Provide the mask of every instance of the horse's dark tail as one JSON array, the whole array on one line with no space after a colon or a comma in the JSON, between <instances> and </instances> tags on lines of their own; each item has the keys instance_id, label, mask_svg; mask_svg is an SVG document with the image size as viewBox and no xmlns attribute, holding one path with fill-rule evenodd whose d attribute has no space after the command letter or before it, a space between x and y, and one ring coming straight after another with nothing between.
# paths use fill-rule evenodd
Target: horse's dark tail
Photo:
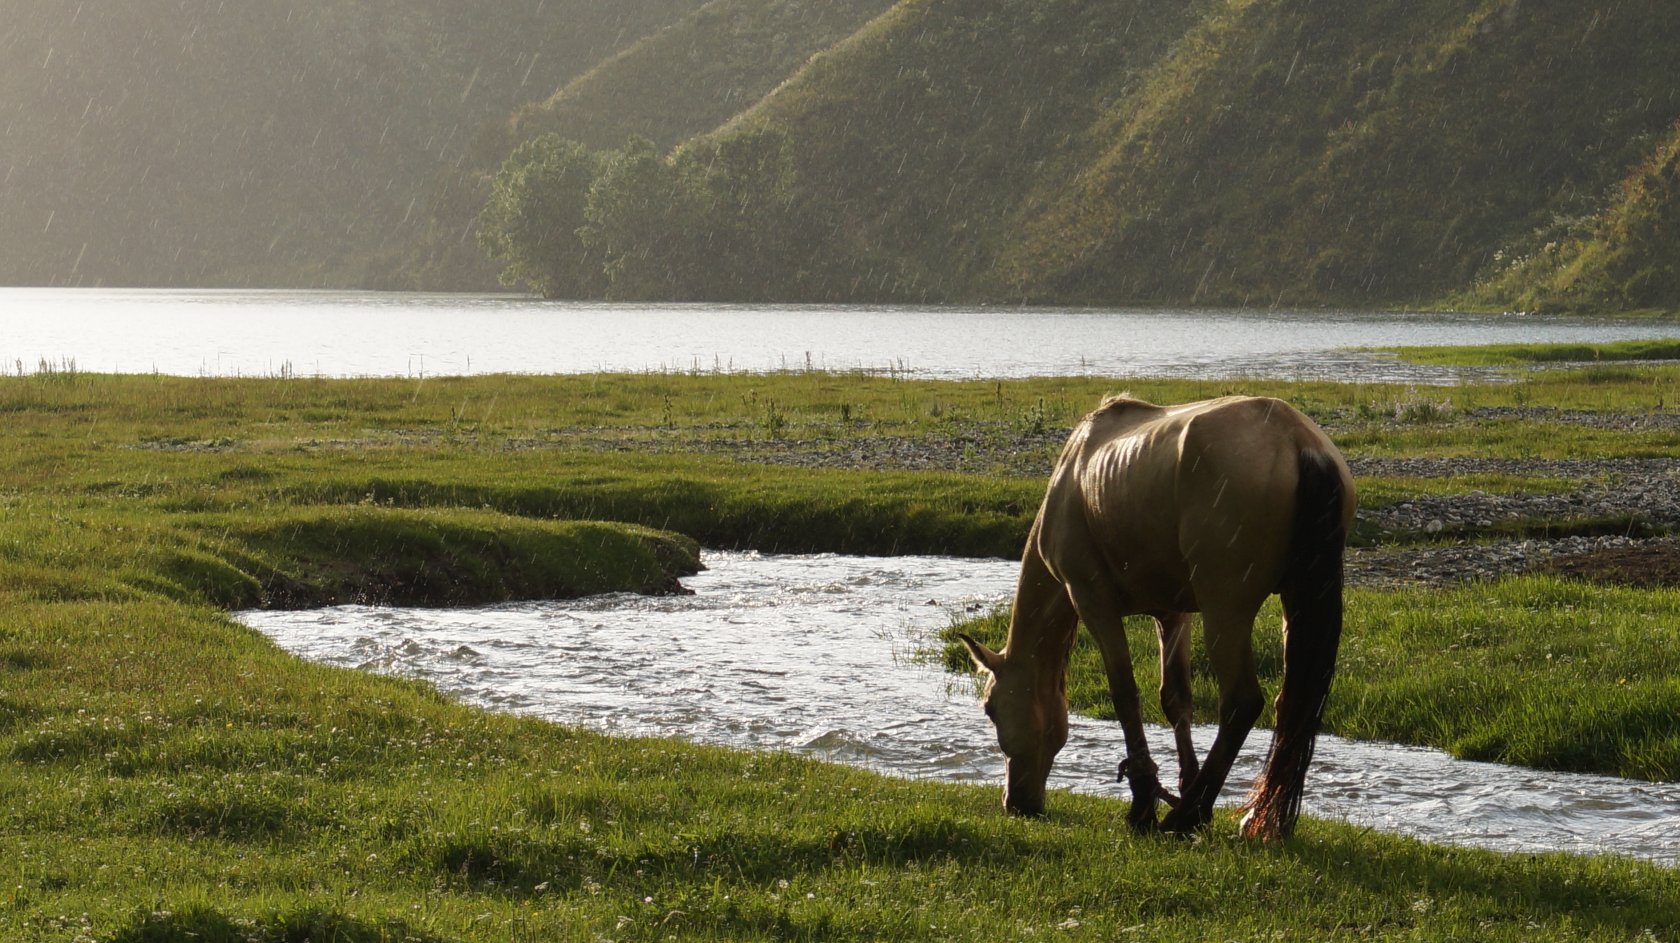
<instances>
[{"instance_id":1,"label":"horse's dark tail","mask_svg":"<svg viewBox=\"0 0 1680 943\"><path fill-rule=\"evenodd\" d=\"M1345 530L1343 523L1344 484L1336 464L1330 456L1313 450L1301 453L1288 566L1279 591L1285 616L1284 671L1275 706L1273 741L1267 761L1248 798L1243 826L1244 835L1266 839L1284 838L1292 832L1298 816L1306 776L1334 672L1343 621L1342 597Z\"/></svg>"}]
</instances>

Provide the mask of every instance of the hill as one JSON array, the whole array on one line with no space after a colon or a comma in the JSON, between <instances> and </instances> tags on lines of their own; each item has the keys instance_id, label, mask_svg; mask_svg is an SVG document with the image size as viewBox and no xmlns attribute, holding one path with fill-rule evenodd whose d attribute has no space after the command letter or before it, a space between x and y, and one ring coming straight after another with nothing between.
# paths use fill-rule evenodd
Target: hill
<instances>
[{"instance_id":1,"label":"hill","mask_svg":"<svg viewBox=\"0 0 1680 943\"><path fill-rule=\"evenodd\" d=\"M1046 193L1046 208L1024 220L1025 238L1000 262L1009 282L1032 294L1086 299L1120 294L1137 299L1190 298L1219 302L1428 304L1468 286L1506 251L1554 219L1594 212L1611 186L1648 155L1680 110L1675 94L1680 65L1668 52L1680 31L1669 5L1646 0L1591 6L1548 0L1455 0L1373 7L1272 0L1239 5L1203 23L1146 88L1098 129L1103 146L1070 183Z\"/></svg>"},{"instance_id":2,"label":"hill","mask_svg":"<svg viewBox=\"0 0 1680 943\"><path fill-rule=\"evenodd\" d=\"M791 79L716 129L681 143L668 159L668 219L652 243L605 246L601 234L620 230L606 204L591 209L602 269L638 274L602 283L614 296L983 302L1417 305L1513 303L1533 276L1495 277L1548 242L1580 246L1581 269L1648 251L1646 229L1672 232L1671 190L1673 125L1680 112L1680 61L1671 56L1680 24L1661 0L1634 0L1585 6L1556 0L1445 0L1373 7L1292 0L1078 2L1074 0L907 0L811 60ZM686 262L650 274L638 261L731 255L719 234L751 228L770 245L801 245L805 262L795 271L761 264L758 277L718 276ZM717 196L716 155L775 139L787 156L763 189L786 197L746 205ZM1645 305L1680 307L1674 277L1649 265L1600 279L1643 279L1628 298ZM567 136L600 145L573 125Z\"/></svg>"},{"instance_id":3,"label":"hill","mask_svg":"<svg viewBox=\"0 0 1680 943\"><path fill-rule=\"evenodd\" d=\"M625 298L1012 303L1680 308L1680 162L1679 21L1664 0L1437 0L1380 6L1269 0L634 0L606 5L577 0L317 0L236 11L220 0L138 0L110 7L19 0L0 29L0 283L409 287L483 290L500 268L547 293ZM518 230L477 232L480 217Z\"/></svg>"},{"instance_id":4,"label":"hill","mask_svg":"<svg viewBox=\"0 0 1680 943\"><path fill-rule=\"evenodd\" d=\"M0 22L0 284L323 286L361 284L367 259L403 244L423 208L424 186L440 168L459 160L480 123L538 99L625 47L699 6L701 0L540 0L305 0L283 4L232 4L219 0L128 0L114 5L12 0Z\"/></svg>"},{"instance_id":5,"label":"hill","mask_svg":"<svg viewBox=\"0 0 1680 943\"><path fill-rule=\"evenodd\" d=\"M713 130L757 102L798 71L812 55L848 37L868 21L893 6L894 0L711 0L668 27L643 38L568 83L546 99L522 106L504 121L486 126L466 159L441 171L433 182L425 229L417 241L381 274L385 286L450 290L495 287L497 268L475 241L476 221L489 196L491 179L504 159L523 142L550 133L601 150L619 147L632 137L642 137L667 150L690 137Z\"/></svg>"}]
</instances>

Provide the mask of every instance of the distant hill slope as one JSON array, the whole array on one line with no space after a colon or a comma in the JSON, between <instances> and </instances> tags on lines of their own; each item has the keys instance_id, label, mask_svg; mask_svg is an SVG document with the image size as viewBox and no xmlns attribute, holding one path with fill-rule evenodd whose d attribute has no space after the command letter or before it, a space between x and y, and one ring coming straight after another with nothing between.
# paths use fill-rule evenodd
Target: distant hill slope
<instances>
[{"instance_id":1,"label":"distant hill slope","mask_svg":"<svg viewBox=\"0 0 1680 943\"><path fill-rule=\"evenodd\" d=\"M1147 85L1112 109L1093 135L1102 148L1070 182L1040 188L1043 209L1022 217L1022 239L998 260L1003 281L1028 296L1080 299L1196 299L1213 302L1426 304L1471 285L1509 247L1561 218L1596 212L1610 188L1650 153L1680 111L1680 18L1667 0L1582 4L1560 0L1441 0L1404 4L1329 4L1298 0L1238 2L1198 26Z\"/></svg>"},{"instance_id":2,"label":"distant hill slope","mask_svg":"<svg viewBox=\"0 0 1680 943\"><path fill-rule=\"evenodd\" d=\"M667 28L651 34L578 77L547 98L521 107L504 123L484 130L466 160L441 172L434 182L425 233L384 275L387 284L398 287L452 289L495 286L496 268L477 247L474 222L489 192L488 179L519 142L550 132L600 150L621 146L632 136L644 137L665 150L694 135L713 130L770 93L816 53L848 37L874 17L892 7L896 0L711 0Z\"/></svg>"},{"instance_id":3,"label":"distant hill slope","mask_svg":"<svg viewBox=\"0 0 1680 943\"><path fill-rule=\"evenodd\" d=\"M439 168L457 159L481 122L538 99L619 50L699 6L701 0L302 0L286 3L231 3L224 0L123 0L119 3L9 0L0 21L0 284L359 285L367 258L402 243L404 222L422 209L423 186Z\"/></svg>"},{"instance_id":4,"label":"distant hill slope","mask_svg":"<svg viewBox=\"0 0 1680 943\"><path fill-rule=\"evenodd\" d=\"M1589 216L1555 216L1548 224L1536 228L1528 238L1500 251L1483 281L1466 294L1471 303L1496 304L1525 309L1578 310L1680 308L1680 125L1676 125L1656 146L1648 159L1635 166L1598 212Z\"/></svg>"},{"instance_id":5,"label":"distant hill slope","mask_svg":"<svg viewBox=\"0 0 1680 943\"><path fill-rule=\"evenodd\" d=\"M1419 0L1401 5L1315 0L483 0L316 0L237 7L219 0L136 0L102 5L16 0L0 26L0 281L57 284L345 285L477 289L493 282L474 233L497 167L522 142L550 132L599 150L602 193L574 192L547 204L574 208L518 258L554 251L602 270L571 285L620 297L1114 304L1137 303L1680 307L1680 22L1671 0ZM500 219L515 220L529 192L501 189ZM607 154L632 134L650 139L658 150Z\"/></svg>"},{"instance_id":6,"label":"distant hill slope","mask_svg":"<svg viewBox=\"0 0 1680 943\"><path fill-rule=\"evenodd\" d=\"M1206 0L983 0L927 0L901 3L866 29L818 58L791 81L715 134L689 146L714 148L723 139L769 127L785 131L793 143L803 215L827 235L817 250L826 260L799 291L811 300L1019 300L1015 287L997 282L990 269L1019 235L1020 220L1078 166L1081 137L1134 94L1188 31L1219 4Z\"/></svg>"},{"instance_id":7,"label":"distant hill slope","mask_svg":"<svg viewBox=\"0 0 1680 943\"><path fill-rule=\"evenodd\" d=\"M786 141L792 167L776 166L787 201L742 208L760 215L765 243L808 245L811 264L753 282L695 277L613 284L612 291L665 297L728 296L823 300L978 301L1115 304L1124 303L1427 305L1452 300L1488 305L1589 295L1603 303L1680 307L1679 281L1659 260L1633 263L1675 229L1673 125L1680 112L1680 21L1669 0L1625 0L1585 5L1563 0L1424 0L1408 4L1342 4L1297 0L904 0L728 122L677 147L675 179L693 181L683 213L708 200L704 167L732 141ZM1550 242L1578 258L1576 288L1521 294L1542 272L1506 270ZM724 227L716 220L686 228L696 246L660 232L658 254L700 259ZM650 247L603 248L605 262L646 259Z\"/></svg>"}]
</instances>

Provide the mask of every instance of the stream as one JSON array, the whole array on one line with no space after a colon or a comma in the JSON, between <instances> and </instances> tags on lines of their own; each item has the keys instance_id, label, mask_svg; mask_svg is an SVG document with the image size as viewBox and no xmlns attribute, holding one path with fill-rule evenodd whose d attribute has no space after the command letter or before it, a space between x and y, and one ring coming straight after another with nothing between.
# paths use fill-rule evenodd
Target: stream
<instances>
[{"instance_id":1,"label":"stream","mask_svg":"<svg viewBox=\"0 0 1680 943\"><path fill-rule=\"evenodd\" d=\"M426 680L465 702L621 735L670 737L743 749L785 750L910 778L1002 784L1003 762L970 680L950 675L921 656L935 633L963 614L985 610L1010 597L1018 565L1011 561L915 557L774 556L751 553L706 553L704 573L683 580L694 595L657 597L622 595L455 610L346 607L294 612L248 611L238 617L293 653L318 662ZM1309 778L1304 812L1435 842L1525 852L1610 853L1680 865L1680 786L1461 761L1435 750L1322 737ZM1075 717L1050 787L1125 798L1125 787L1113 781L1123 742L1118 724ZM1270 731L1252 733L1224 791L1224 804L1239 802L1264 756ZM1169 732L1155 728L1152 745L1166 780L1176 775ZM1211 726L1197 729L1198 748L1205 753L1214 732Z\"/></svg>"}]
</instances>

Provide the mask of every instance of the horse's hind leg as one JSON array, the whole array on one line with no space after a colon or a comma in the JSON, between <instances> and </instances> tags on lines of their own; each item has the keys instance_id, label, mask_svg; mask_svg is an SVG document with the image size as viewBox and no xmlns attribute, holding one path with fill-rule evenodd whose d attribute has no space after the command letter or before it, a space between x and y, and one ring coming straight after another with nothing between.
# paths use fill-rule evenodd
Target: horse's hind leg
<instances>
[{"instance_id":1,"label":"horse's hind leg","mask_svg":"<svg viewBox=\"0 0 1680 943\"><path fill-rule=\"evenodd\" d=\"M1185 788L1179 805L1162 824L1169 831L1184 832L1196 829L1211 820L1214 804L1243 743L1263 709L1264 699L1255 672L1252 644L1252 623L1258 608L1245 607L1238 610L1209 608L1203 614L1206 647L1219 685L1218 713L1219 729L1208 755L1193 781Z\"/></svg>"},{"instance_id":2,"label":"horse's hind leg","mask_svg":"<svg viewBox=\"0 0 1680 943\"><path fill-rule=\"evenodd\" d=\"M1191 683L1191 616L1187 613L1172 613L1157 617L1161 655L1160 701L1164 716L1173 729L1179 768L1179 787L1181 796L1189 789L1199 770L1198 758L1191 737L1193 718L1193 701Z\"/></svg>"},{"instance_id":3,"label":"horse's hind leg","mask_svg":"<svg viewBox=\"0 0 1680 943\"><path fill-rule=\"evenodd\" d=\"M1157 801L1162 795L1156 764L1151 757L1142 722L1138 687L1134 676L1124 622L1122 601L1118 593L1105 583L1078 581L1069 584L1069 594L1081 618L1097 643L1102 655L1113 704L1125 736L1127 754L1119 769L1130 785L1134 799L1127 819L1136 831L1155 830Z\"/></svg>"}]
</instances>

